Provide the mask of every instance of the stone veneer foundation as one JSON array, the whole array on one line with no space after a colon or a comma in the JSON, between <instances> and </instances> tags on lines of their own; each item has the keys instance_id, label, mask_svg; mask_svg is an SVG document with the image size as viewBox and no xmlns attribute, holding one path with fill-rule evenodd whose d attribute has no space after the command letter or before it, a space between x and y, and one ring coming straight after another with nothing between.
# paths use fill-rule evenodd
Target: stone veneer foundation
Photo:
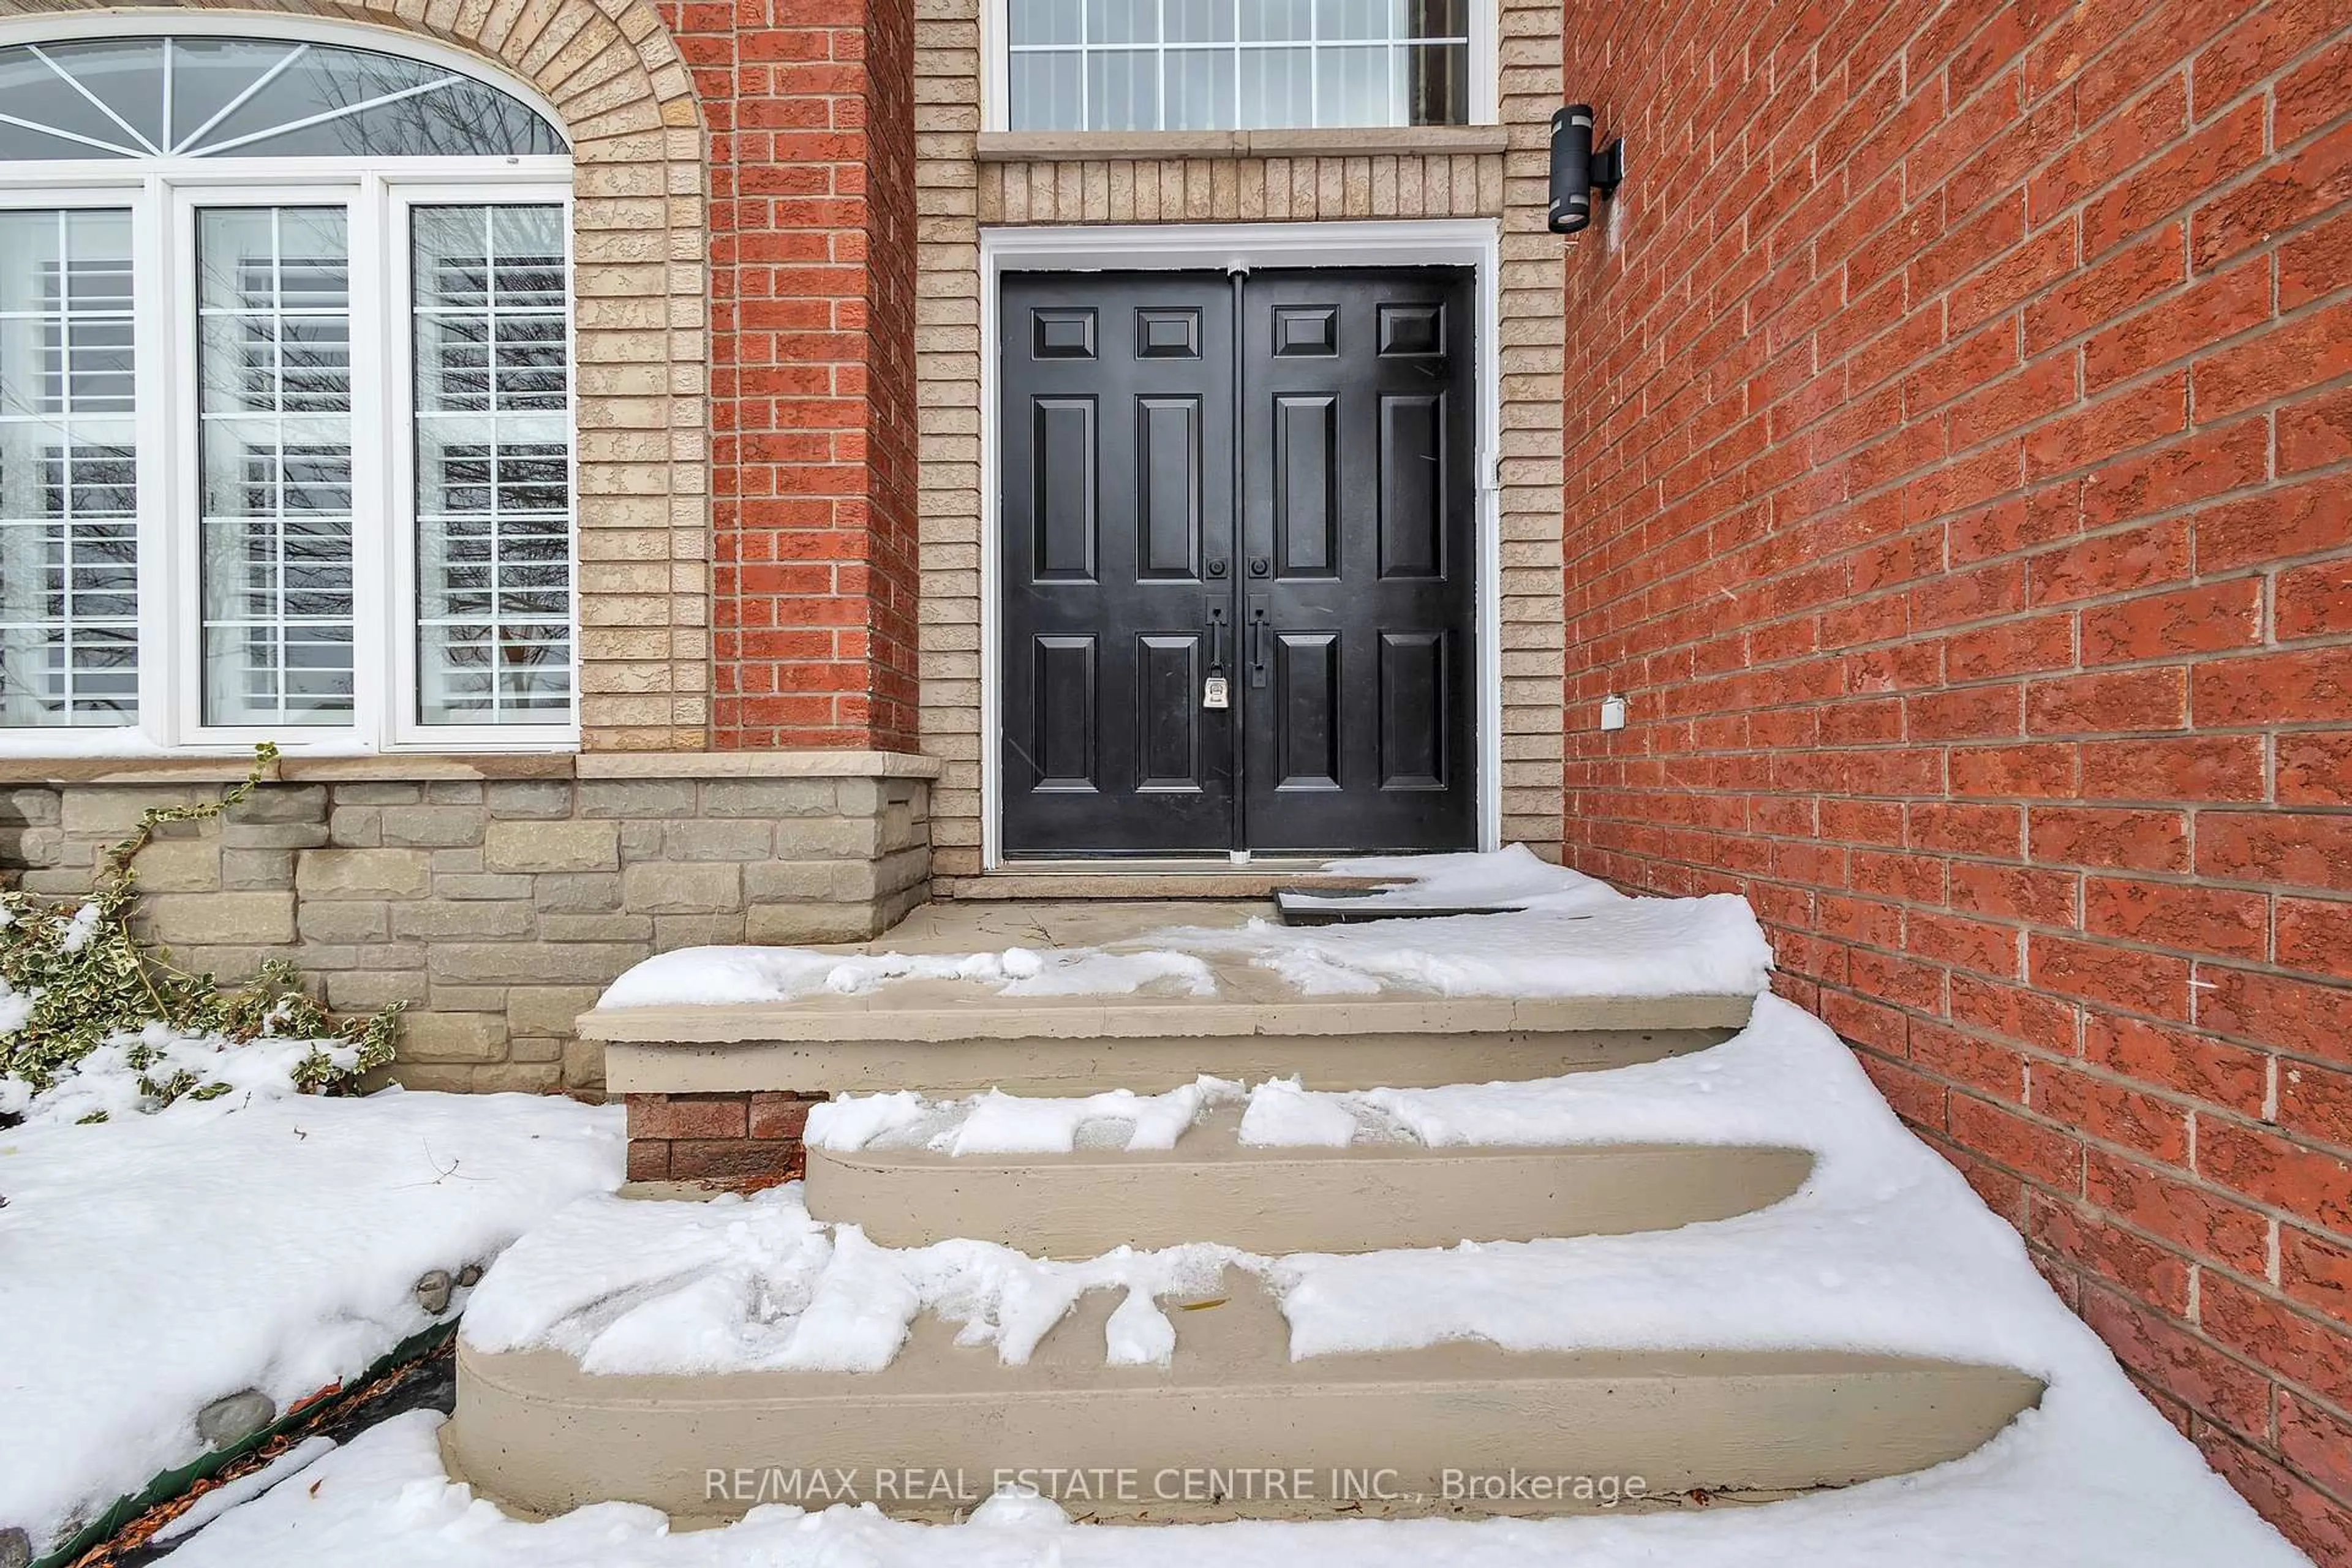
<instances>
[{"instance_id":1,"label":"stone veneer foundation","mask_svg":"<svg viewBox=\"0 0 2352 1568\"><path fill-rule=\"evenodd\" d=\"M622 971L654 952L702 943L857 941L877 934L929 896L929 778L935 766L919 757L877 752L292 759L224 821L167 826L136 860L147 927L182 965L241 977L273 957L290 960L332 1007L354 1011L408 1004L394 1077L417 1089L542 1091L601 1087L602 1048L573 1037L572 1022ZM127 835L145 807L211 797L245 772L236 762L21 763L0 779L0 879L66 900L86 889L96 854Z\"/></svg>"}]
</instances>

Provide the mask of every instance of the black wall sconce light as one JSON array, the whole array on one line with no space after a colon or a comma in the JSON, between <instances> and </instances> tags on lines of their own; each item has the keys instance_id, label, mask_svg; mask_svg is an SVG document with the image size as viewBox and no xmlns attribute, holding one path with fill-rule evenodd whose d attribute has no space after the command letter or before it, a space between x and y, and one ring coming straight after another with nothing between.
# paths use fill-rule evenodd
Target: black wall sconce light
<instances>
[{"instance_id":1,"label":"black wall sconce light","mask_svg":"<svg viewBox=\"0 0 2352 1568\"><path fill-rule=\"evenodd\" d=\"M1551 121L1550 166L1548 226L1551 232L1566 234L1584 229L1591 220L1591 190L1598 189L1605 200L1611 198L1625 175L1623 138L1613 138L1596 153L1593 149L1594 110L1588 104L1569 104L1556 112Z\"/></svg>"}]
</instances>

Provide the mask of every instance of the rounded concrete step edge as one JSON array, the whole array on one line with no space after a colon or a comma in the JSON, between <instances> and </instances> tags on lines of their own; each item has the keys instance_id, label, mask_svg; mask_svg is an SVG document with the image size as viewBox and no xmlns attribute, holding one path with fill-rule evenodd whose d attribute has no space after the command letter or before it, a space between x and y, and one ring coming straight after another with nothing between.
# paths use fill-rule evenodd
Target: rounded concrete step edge
<instances>
[{"instance_id":1,"label":"rounded concrete step edge","mask_svg":"<svg viewBox=\"0 0 2352 1568\"><path fill-rule=\"evenodd\" d=\"M805 1199L812 1215L858 1225L879 1244L909 1248L959 1237L993 1240L1042 1258L1090 1258L1125 1244L1148 1250L1200 1239L1271 1257L1300 1252L1346 1252L1668 1229L1762 1209L1796 1193L1814 1166L1811 1151L1770 1146L1634 1144L1535 1148L1429 1148L1417 1144L1353 1144L1344 1148L1250 1148L1234 1142L1230 1115L1194 1128L1170 1151L951 1156L919 1149L807 1151Z\"/></svg>"},{"instance_id":2,"label":"rounded concrete step edge","mask_svg":"<svg viewBox=\"0 0 2352 1568\"><path fill-rule=\"evenodd\" d=\"M733 1518L761 1503L866 1501L911 1517L950 1517L985 1499L999 1479L1027 1479L1085 1517L1137 1521L1449 1512L1549 1513L1600 1507L1597 1492L1554 1485L1539 1496L1508 1490L1502 1477L1609 1478L1650 1498L1806 1490L1911 1472L1970 1453L2041 1397L2036 1378L2000 1367L1828 1350L1513 1352L1477 1343L1291 1362L1280 1312L1252 1279L1200 1310L1182 1312L1171 1368L1104 1365L1102 1330L1118 1292L1089 1294L1024 1367L1003 1367L990 1349L954 1346L952 1326L923 1317L896 1363L883 1373L591 1375L560 1352L484 1353L460 1344L457 1410L446 1444L457 1478L518 1510L547 1516L600 1500L630 1500L686 1519ZM1347 1478L1380 1478L1381 1497L1346 1499ZM1273 1476L1309 1479L1266 1496Z\"/></svg>"}]
</instances>

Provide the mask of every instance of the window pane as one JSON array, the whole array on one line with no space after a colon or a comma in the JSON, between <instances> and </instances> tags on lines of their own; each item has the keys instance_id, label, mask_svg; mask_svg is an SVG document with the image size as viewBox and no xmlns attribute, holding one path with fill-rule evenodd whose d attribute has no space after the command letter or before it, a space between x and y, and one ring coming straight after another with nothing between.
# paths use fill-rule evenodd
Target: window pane
<instances>
[{"instance_id":1,"label":"window pane","mask_svg":"<svg viewBox=\"0 0 2352 1568\"><path fill-rule=\"evenodd\" d=\"M1087 0L1087 31L1086 41L1092 46L1157 43L1160 36L1159 0Z\"/></svg>"},{"instance_id":2,"label":"window pane","mask_svg":"<svg viewBox=\"0 0 2352 1568\"><path fill-rule=\"evenodd\" d=\"M1076 44L1083 42L1083 0L1010 0L1010 37L1013 45Z\"/></svg>"},{"instance_id":3,"label":"window pane","mask_svg":"<svg viewBox=\"0 0 2352 1568\"><path fill-rule=\"evenodd\" d=\"M1057 130L1084 128L1082 89L1083 56L1075 50L1014 54L1011 58L1011 128L1016 130Z\"/></svg>"},{"instance_id":4,"label":"window pane","mask_svg":"<svg viewBox=\"0 0 2352 1568\"><path fill-rule=\"evenodd\" d=\"M1158 56L1155 50L1125 50L1096 51L1087 56L1090 123L1094 128L1108 130L1150 130L1158 128Z\"/></svg>"},{"instance_id":5,"label":"window pane","mask_svg":"<svg viewBox=\"0 0 2352 1568\"><path fill-rule=\"evenodd\" d=\"M1315 126L1314 101L1313 51L1306 47L1243 50L1239 61L1238 118L1244 129Z\"/></svg>"},{"instance_id":6,"label":"window pane","mask_svg":"<svg viewBox=\"0 0 2352 1568\"><path fill-rule=\"evenodd\" d=\"M237 156L460 156L479 153L486 142L531 153L559 153L564 150L542 120L515 100L479 84L442 73L390 101L346 109L316 123L260 136L228 130L246 111L231 116L198 150L206 155L232 152ZM260 97L267 101L278 89L275 81Z\"/></svg>"},{"instance_id":7,"label":"window pane","mask_svg":"<svg viewBox=\"0 0 2352 1568\"><path fill-rule=\"evenodd\" d=\"M566 143L540 111L495 88L430 63L340 46L256 39L146 37L0 47L0 110L16 122L0 122L0 160L158 154L293 156L472 155L562 153Z\"/></svg>"},{"instance_id":8,"label":"window pane","mask_svg":"<svg viewBox=\"0 0 2352 1568\"><path fill-rule=\"evenodd\" d=\"M1466 124L1468 117L1468 47L1467 44L1415 45L1405 47L1410 124Z\"/></svg>"},{"instance_id":9,"label":"window pane","mask_svg":"<svg viewBox=\"0 0 2352 1568\"><path fill-rule=\"evenodd\" d=\"M1313 37L1313 0L1242 0L1239 6L1240 36L1244 40L1306 40Z\"/></svg>"},{"instance_id":10,"label":"window pane","mask_svg":"<svg viewBox=\"0 0 2352 1568\"><path fill-rule=\"evenodd\" d=\"M1236 0L1163 0L1163 18L1169 42L1201 42L1231 41L1234 36Z\"/></svg>"},{"instance_id":11,"label":"window pane","mask_svg":"<svg viewBox=\"0 0 2352 1568\"><path fill-rule=\"evenodd\" d=\"M419 719L425 723L562 723L572 710L572 601L569 372L562 208L553 205L415 208L413 231Z\"/></svg>"},{"instance_id":12,"label":"window pane","mask_svg":"<svg viewBox=\"0 0 2352 1568\"><path fill-rule=\"evenodd\" d=\"M1317 37L1323 40L1383 40L1395 34L1397 0L1317 0Z\"/></svg>"},{"instance_id":13,"label":"window pane","mask_svg":"<svg viewBox=\"0 0 2352 1568\"><path fill-rule=\"evenodd\" d=\"M342 208L212 208L198 214L201 550L205 722L229 725L348 724L353 709L352 444L348 233Z\"/></svg>"},{"instance_id":14,"label":"window pane","mask_svg":"<svg viewBox=\"0 0 2352 1568\"><path fill-rule=\"evenodd\" d=\"M1317 123L1326 126L1369 126L1394 124L1397 118L1391 76L1391 51L1384 46L1325 48L1317 52Z\"/></svg>"},{"instance_id":15,"label":"window pane","mask_svg":"<svg viewBox=\"0 0 2352 1568\"><path fill-rule=\"evenodd\" d=\"M182 147L210 128L232 108L265 88L264 79L287 62L296 45L261 40L206 37L169 39L168 56L172 78L172 147Z\"/></svg>"},{"instance_id":16,"label":"window pane","mask_svg":"<svg viewBox=\"0 0 2352 1568\"><path fill-rule=\"evenodd\" d=\"M1466 39L1469 34L1468 0L1402 0L1405 16L1404 37L1411 38L1449 39Z\"/></svg>"},{"instance_id":17,"label":"window pane","mask_svg":"<svg viewBox=\"0 0 2352 1568\"><path fill-rule=\"evenodd\" d=\"M62 44L0 50L0 111L65 139L68 151L47 156L92 157L142 153L152 150L136 128L140 122L108 101L121 94L122 72L93 72L86 84L99 103L76 89L68 72L79 75L78 53L90 47L86 45ZM151 101L160 101L160 66L136 73ZM151 137L156 127L144 128Z\"/></svg>"},{"instance_id":18,"label":"window pane","mask_svg":"<svg viewBox=\"0 0 2352 1568\"><path fill-rule=\"evenodd\" d=\"M1230 50L1171 50L1165 56L1166 98L1163 124L1169 130L1209 130L1232 128L1234 124L1235 57Z\"/></svg>"},{"instance_id":19,"label":"window pane","mask_svg":"<svg viewBox=\"0 0 2352 1568\"><path fill-rule=\"evenodd\" d=\"M97 100L119 140L131 140L147 151L160 151L164 145L162 40L146 40L147 47L125 50L118 42L100 40L40 46L55 68Z\"/></svg>"},{"instance_id":20,"label":"window pane","mask_svg":"<svg viewBox=\"0 0 2352 1568\"><path fill-rule=\"evenodd\" d=\"M137 714L137 498L131 388L131 224L128 211L0 211L0 726L123 725Z\"/></svg>"}]
</instances>

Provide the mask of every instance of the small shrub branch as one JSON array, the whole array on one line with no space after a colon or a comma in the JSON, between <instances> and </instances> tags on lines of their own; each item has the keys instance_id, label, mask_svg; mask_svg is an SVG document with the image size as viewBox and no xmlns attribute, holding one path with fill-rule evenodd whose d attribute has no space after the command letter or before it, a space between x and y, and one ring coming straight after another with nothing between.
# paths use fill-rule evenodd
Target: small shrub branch
<instances>
[{"instance_id":1,"label":"small shrub branch","mask_svg":"<svg viewBox=\"0 0 2352 1568\"><path fill-rule=\"evenodd\" d=\"M141 942L131 928L138 895L135 858L166 825L214 821L247 799L275 769L278 749L264 742L247 777L212 800L149 807L129 836L100 854L86 900L55 902L16 889L0 890L0 1084L12 1078L36 1096L49 1089L100 1047L122 1047L142 1094L158 1108L183 1097L205 1100L228 1091L230 1085L185 1063L165 1068L165 1047L174 1039L212 1037L232 1047L268 1037L317 1042L292 1074L298 1089L313 1093L354 1093L363 1075L392 1061L401 1010L397 1005L373 1015L339 1018L303 991L291 963L273 959L244 986L223 985L212 973L184 972Z\"/></svg>"}]
</instances>

